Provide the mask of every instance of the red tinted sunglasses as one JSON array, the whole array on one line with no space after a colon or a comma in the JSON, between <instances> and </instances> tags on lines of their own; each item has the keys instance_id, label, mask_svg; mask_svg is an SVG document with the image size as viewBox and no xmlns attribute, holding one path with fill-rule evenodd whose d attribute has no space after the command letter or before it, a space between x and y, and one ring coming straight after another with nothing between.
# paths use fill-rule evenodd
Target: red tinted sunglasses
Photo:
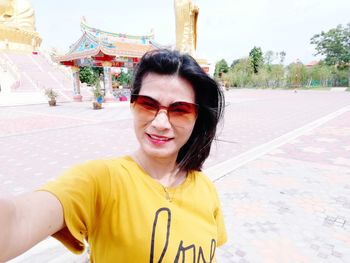
<instances>
[{"instance_id":1,"label":"red tinted sunglasses","mask_svg":"<svg viewBox=\"0 0 350 263\"><path fill-rule=\"evenodd\" d=\"M195 121L197 116L198 110L198 105L193 103L178 101L180 102L175 102L166 107L161 105L158 101L148 96L142 95L133 94L131 97L131 104L134 112L137 118L148 122L153 120L156 116L160 110L167 110L167 115L169 120L172 125L181 127Z\"/></svg>"}]
</instances>

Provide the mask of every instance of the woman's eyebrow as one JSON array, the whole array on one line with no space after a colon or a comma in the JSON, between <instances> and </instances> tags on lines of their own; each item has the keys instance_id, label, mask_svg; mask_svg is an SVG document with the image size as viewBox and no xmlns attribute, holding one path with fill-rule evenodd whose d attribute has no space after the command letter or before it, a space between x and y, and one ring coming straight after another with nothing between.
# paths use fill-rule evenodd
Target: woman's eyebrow
<instances>
[{"instance_id":1,"label":"woman's eyebrow","mask_svg":"<svg viewBox=\"0 0 350 263\"><path fill-rule=\"evenodd\" d=\"M139 95L142 96L146 97L154 101L160 105L163 106L158 100L150 96L146 95ZM170 105L173 103L169 104Z\"/></svg>"},{"instance_id":2,"label":"woman's eyebrow","mask_svg":"<svg viewBox=\"0 0 350 263\"><path fill-rule=\"evenodd\" d=\"M158 104L159 102L159 101L152 97L147 95L138 95L141 96L146 97L157 102Z\"/></svg>"},{"instance_id":3,"label":"woman's eyebrow","mask_svg":"<svg viewBox=\"0 0 350 263\"><path fill-rule=\"evenodd\" d=\"M186 102L184 103L190 103L194 104L196 103L190 102L189 102L182 100L175 101L167 105L167 106L160 103L159 101L152 97L148 95L140 95L139 93L139 96L143 96L148 98L154 101L160 105L160 106L164 106L168 107L174 104Z\"/></svg>"}]
</instances>

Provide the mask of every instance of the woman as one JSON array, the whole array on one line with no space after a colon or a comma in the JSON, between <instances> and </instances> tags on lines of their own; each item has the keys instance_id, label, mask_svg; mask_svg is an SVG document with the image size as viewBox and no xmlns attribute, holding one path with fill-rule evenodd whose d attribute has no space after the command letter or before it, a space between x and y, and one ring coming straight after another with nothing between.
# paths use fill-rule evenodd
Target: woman
<instances>
[{"instance_id":1,"label":"woman","mask_svg":"<svg viewBox=\"0 0 350 263\"><path fill-rule=\"evenodd\" d=\"M200 172L203 163L208 156L217 125L223 110L223 95L215 81L206 75L192 57L167 50L156 50L145 54L141 60L136 71L132 87L131 108L133 113L135 133L140 145L138 150L132 155L110 160L98 160L75 166L57 179L42 187L39 191L17 198L13 201L4 200L0 201L0 211L4 211L0 217L0 224L5 230L0 239L0 261L18 255L49 235L53 235L72 251L78 253L84 250L84 239L88 241L91 250L90 259L95 262L215 262L215 248L226 241L226 234L221 210L216 191L211 181Z\"/></svg>"}]
</instances>

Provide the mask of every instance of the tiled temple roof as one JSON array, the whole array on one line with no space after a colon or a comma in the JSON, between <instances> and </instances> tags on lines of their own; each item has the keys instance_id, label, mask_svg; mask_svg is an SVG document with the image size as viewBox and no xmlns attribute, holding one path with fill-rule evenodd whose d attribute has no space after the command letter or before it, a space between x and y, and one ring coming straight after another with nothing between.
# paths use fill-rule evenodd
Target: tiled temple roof
<instances>
[{"instance_id":1,"label":"tiled temple roof","mask_svg":"<svg viewBox=\"0 0 350 263\"><path fill-rule=\"evenodd\" d=\"M53 61L62 63L67 62L71 62L80 60L80 65L84 59L89 59L92 57L103 54L109 57L115 57L110 59L118 60L118 57L127 58L140 58L146 52L150 50L159 48L161 46L154 42L154 34L140 36L123 34L119 33L113 33L94 28L87 25L84 19L81 20L81 29L83 34L78 41L71 45L69 52L62 56L57 56L53 57Z\"/></svg>"}]
</instances>

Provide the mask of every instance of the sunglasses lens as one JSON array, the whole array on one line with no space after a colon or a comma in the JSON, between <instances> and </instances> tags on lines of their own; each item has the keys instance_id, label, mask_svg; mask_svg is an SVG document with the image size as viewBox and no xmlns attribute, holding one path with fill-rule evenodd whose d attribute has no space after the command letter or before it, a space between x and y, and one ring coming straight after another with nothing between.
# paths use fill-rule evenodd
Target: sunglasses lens
<instances>
[{"instance_id":1,"label":"sunglasses lens","mask_svg":"<svg viewBox=\"0 0 350 263\"><path fill-rule=\"evenodd\" d=\"M189 123L194 122L197 116L198 109L196 104L189 103L185 102L176 102L172 104L167 108L167 113L170 121L172 125L182 127ZM153 120L158 112L160 108L166 108L161 106L158 102L150 97L146 96L138 95L132 95L131 100L133 109L136 117L141 120L148 122Z\"/></svg>"},{"instance_id":2,"label":"sunglasses lens","mask_svg":"<svg viewBox=\"0 0 350 263\"><path fill-rule=\"evenodd\" d=\"M183 126L187 124L195 121L197 114L197 107L195 104L183 102L177 102L169 106L168 113L170 119L172 124L176 126Z\"/></svg>"},{"instance_id":3,"label":"sunglasses lens","mask_svg":"<svg viewBox=\"0 0 350 263\"><path fill-rule=\"evenodd\" d=\"M158 111L159 105L156 101L151 98L144 96L134 96L136 97L132 98L132 103L135 114L138 118L147 121L149 121L153 119Z\"/></svg>"}]
</instances>

